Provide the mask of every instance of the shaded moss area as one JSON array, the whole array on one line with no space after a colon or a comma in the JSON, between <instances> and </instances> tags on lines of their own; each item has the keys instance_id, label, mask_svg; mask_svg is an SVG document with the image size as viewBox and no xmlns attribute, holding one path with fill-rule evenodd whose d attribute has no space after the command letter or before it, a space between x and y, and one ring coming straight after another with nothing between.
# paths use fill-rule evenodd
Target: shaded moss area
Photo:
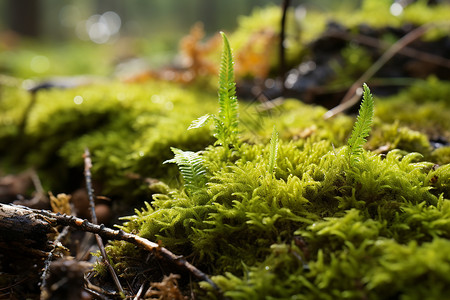
<instances>
[{"instance_id":1,"label":"shaded moss area","mask_svg":"<svg viewBox=\"0 0 450 300\"><path fill-rule=\"evenodd\" d=\"M56 89L37 91L34 105L26 116L27 122L23 133L19 134L19 128L28 105L32 99L32 94L20 89L6 88L2 90L0 121L2 127L0 140L3 169L12 171L32 166L40 172L44 186L56 192L70 192L82 185L83 175L83 149L87 147L93 152L94 168L94 180L98 183L99 192L103 192L120 201L136 201L138 196L148 196L146 178L156 178L171 182L177 178L174 170L162 165L163 161L171 157L170 146L183 148L190 147L195 150L203 148L213 141L205 129L194 134L185 131L191 120L200 112L210 112L215 106L215 97L209 93L193 89L188 92L180 87L162 82L142 85L114 82L63 90ZM191 110L194 105L199 109Z\"/></svg>"}]
</instances>

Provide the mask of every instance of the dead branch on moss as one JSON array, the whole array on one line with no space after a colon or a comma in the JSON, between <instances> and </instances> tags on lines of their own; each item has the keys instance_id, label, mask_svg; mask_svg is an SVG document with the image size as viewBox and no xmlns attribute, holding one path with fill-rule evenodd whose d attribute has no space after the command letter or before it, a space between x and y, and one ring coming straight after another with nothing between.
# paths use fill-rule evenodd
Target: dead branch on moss
<instances>
[{"instance_id":1,"label":"dead branch on moss","mask_svg":"<svg viewBox=\"0 0 450 300\"><path fill-rule=\"evenodd\" d=\"M409 44L422 36L426 33L432 28L436 28L439 24L431 23L419 27L410 32L400 39L389 48L363 75L354 82L345 95L341 101L339 105L328 111L324 114L324 119L328 119L350 108L358 102L362 93L358 93L358 88L365 82L366 82L375 75L376 72L384 65L395 55Z\"/></svg>"},{"instance_id":2,"label":"dead branch on moss","mask_svg":"<svg viewBox=\"0 0 450 300\"><path fill-rule=\"evenodd\" d=\"M59 226L68 226L81 231L97 234L104 238L111 240L120 240L129 242L151 252L157 257L162 258L187 271L199 280L208 282L215 290L219 291L219 289L213 281L204 273L188 262L182 256L178 256L167 249L157 244L139 236L125 232L121 229L115 230L108 228L103 225L96 225L84 219L43 210L36 210L21 206L9 205L0 203L0 232L9 231L9 235L14 235L14 232L20 232L23 236L25 233L28 238L47 241L47 234L54 233L54 227ZM6 225L12 225L5 228ZM20 226L17 224L25 224Z\"/></svg>"},{"instance_id":3,"label":"dead branch on moss","mask_svg":"<svg viewBox=\"0 0 450 300\"><path fill-rule=\"evenodd\" d=\"M329 32L326 35L326 36L338 38L344 40L348 42L355 42L359 44L386 51L391 45L384 41L378 38L374 38L367 35L344 32L343 31ZM398 54L413 58L417 60L422 61L426 63L436 65L450 69L450 59L437 55L405 46L398 50Z\"/></svg>"}]
</instances>

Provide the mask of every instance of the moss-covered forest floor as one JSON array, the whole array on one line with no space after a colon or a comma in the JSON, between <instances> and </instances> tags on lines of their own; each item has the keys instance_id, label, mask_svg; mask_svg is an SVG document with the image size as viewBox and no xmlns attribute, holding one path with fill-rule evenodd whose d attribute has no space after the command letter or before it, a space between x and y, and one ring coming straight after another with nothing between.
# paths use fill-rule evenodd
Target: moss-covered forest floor
<instances>
[{"instance_id":1,"label":"moss-covered forest floor","mask_svg":"<svg viewBox=\"0 0 450 300\"><path fill-rule=\"evenodd\" d=\"M110 76L71 76L30 80L21 67L22 52L6 46L0 59L6 67L0 78L0 203L63 213L92 221L88 192L93 190L98 224L137 235L157 244L154 251L125 241L104 239L106 254L121 286L115 282L94 237L82 226L57 226L52 216L40 215L36 224L54 227L53 233L19 231L29 226L0 208L0 298L10 299L250 299L443 299L450 294L450 101L450 5L432 5L420 0L405 7L400 16L390 14L390 1L363 1L359 11L327 13L289 9L286 16L283 51L280 47L281 8L274 6L262 9L240 19L239 27L228 35L233 54L238 107L227 107L217 83L228 79L218 77L226 47L219 34L205 38L201 25L197 23L180 43L181 65ZM365 82L374 96L374 116L364 149L351 154L349 142ZM204 273L208 280L164 254L162 246ZM222 113L234 109L238 118Z\"/></svg>"}]
</instances>

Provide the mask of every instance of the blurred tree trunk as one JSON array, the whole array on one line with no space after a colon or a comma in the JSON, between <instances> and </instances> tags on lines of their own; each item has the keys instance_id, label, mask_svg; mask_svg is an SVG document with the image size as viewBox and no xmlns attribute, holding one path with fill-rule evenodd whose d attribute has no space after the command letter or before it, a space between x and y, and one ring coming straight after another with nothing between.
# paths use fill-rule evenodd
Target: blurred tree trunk
<instances>
[{"instance_id":1,"label":"blurred tree trunk","mask_svg":"<svg viewBox=\"0 0 450 300\"><path fill-rule=\"evenodd\" d=\"M8 4L7 8L8 14L8 24L10 29L21 35L31 37L38 37L40 34L40 12L41 6L39 0L8 0Z\"/></svg>"},{"instance_id":2,"label":"blurred tree trunk","mask_svg":"<svg viewBox=\"0 0 450 300\"><path fill-rule=\"evenodd\" d=\"M198 20L202 20L204 24L205 31L208 33L210 27L211 28L218 28L218 17L217 13L218 13L217 1L206 0L202 0L199 2L198 9Z\"/></svg>"}]
</instances>

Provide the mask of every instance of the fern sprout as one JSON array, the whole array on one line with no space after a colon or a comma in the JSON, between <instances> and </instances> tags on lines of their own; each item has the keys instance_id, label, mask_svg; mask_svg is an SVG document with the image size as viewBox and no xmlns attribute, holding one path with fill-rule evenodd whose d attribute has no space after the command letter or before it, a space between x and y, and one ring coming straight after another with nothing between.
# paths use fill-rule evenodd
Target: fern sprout
<instances>
[{"instance_id":1,"label":"fern sprout","mask_svg":"<svg viewBox=\"0 0 450 300\"><path fill-rule=\"evenodd\" d=\"M363 146L367 140L366 139L369 135L373 121L374 111L374 102L368 86L364 83L363 87L364 89L363 99L360 107L359 112L356 123L354 125L352 133L350 138L348 141L348 148L349 157L356 158L360 156L363 150Z\"/></svg>"},{"instance_id":2,"label":"fern sprout","mask_svg":"<svg viewBox=\"0 0 450 300\"><path fill-rule=\"evenodd\" d=\"M224 46L222 54L219 76L219 86L218 95L220 108L218 117L216 120L216 131L215 133L219 143L225 146L229 143L235 145L237 141L238 127L238 104L236 94L234 78L234 71L231 47L225 34L221 32L223 38Z\"/></svg>"},{"instance_id":3,"label":"fern sprout","mask_svg":"<svg viewBox=\"0 0 450 300\"><path fill-rule=\"evenodd\" d=\"M217 140L216 144L222 145L227 148L229 144L236 146L238 139L238 104L235 87L234 76L234 65L231 48L228 40L225 34L221 32L223 39L224 46L221 59L219 78L218 98L219 102L219 112L218 116L208 114L200 117L192 122L188 129L200 128L208 123L210 119L213 119L215 128L214 132L214 136Z\"/></svg>"}]
</instances>

